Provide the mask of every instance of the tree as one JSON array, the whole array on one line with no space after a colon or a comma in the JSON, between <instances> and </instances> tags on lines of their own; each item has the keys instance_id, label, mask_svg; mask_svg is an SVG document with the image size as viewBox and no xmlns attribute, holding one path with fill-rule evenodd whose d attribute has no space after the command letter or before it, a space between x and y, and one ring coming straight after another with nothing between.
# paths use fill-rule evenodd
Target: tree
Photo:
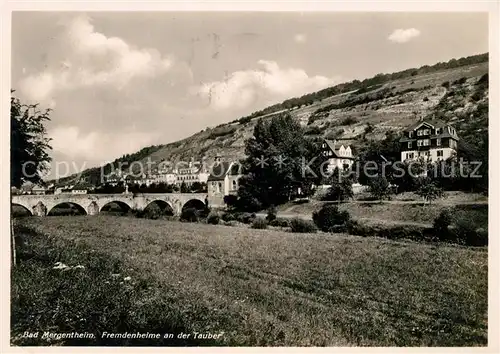
<instances>
[{"instance_id":1,"label":"tree","mask_svg":"<svg viewBox=\"0 0 500 354\"><path fill-rule=\"evenodd\" d=\"M430 205L431 204L433 200L434 200L443 196L443 190L428 178L423 178L420 182L420 186L416 192L417 195L421 196L424 200L424 206L426 201L428 201Z\"/></svg>"},{"instance_id":2,"label":"tree","mask_svg":"<svg viewBox=\"0 0 500 354\"><path fill-rule=\"evenodd\" d=\"M369 182L369 190L373 197L374 197L381 202L383 201L381 200L388 198L390 195L390 186L386 178L382 176L376 176L378 177L371 178Z\"/></svg>"},{"instance_id":3,"label":"tree","mask_svg":"<svg viewBox=\"0 0 500 354\"><path fill-rule=\"evenodd\" d=\"M12 96L11 99L11 186L19 188L26 182L30 182L36 184L42 183L42 174L48 170L51 159L47 152L51 148L49 144L50 140L46 135L45 122L50 120L49 114L51 109L47 109L43 112L38 109L38 104L28 105L22 104L20 100ZM11 239L12 241L11 250L12 264L16 265L15 238L12 220L11 222ZM11 89L11 94L15 92Z\"/></svg>"},{"instance_id":4,"label":"tree","mask_svg":"<svg viewBox=\"0 0 500 354\"><path fill-rule=\"evenodd\" d=\"M189 188L185 182L183 181L180 186L180 192L183 193L189 193Z\"/></svg>"},{"instance_id":5,"label":"tree","mask_svg":"<svg viewBox=\"0 0 500 354\"><path fill-rule=\"evenodd\" d=\"M48 170L51 159L47 152L52 149L49 144L50 139L46 137L46 131L44 123L50 120L49 116L50 108L43 112L38 109L38 104L30 105L22 104L19 99L11 96L11 185L18 188L24 183L29 182L37 184L42 182L42 174Z\"/></svg>"},{"instance_id":6,"label":"tree","mask_svg":"<svg viewBox=\"0 0 500 354\"><path fill-rule=\"evenodd\" d=\"M325 204L320 210L314 211L312 216L314 222L318 228L325 232L331 232L335 230L335 228L341 225L345 225L350 219L350 214L346 211L339 211L337 206L332 204Z\"/></svg>"},{"instance_id":7,"label":"tree","mask_svg":"<svg viewBox=\"0 0 500 354\"><path fill-rule=\"evenodd\" d=\"M398 135L392 131L387 131L386 134L385 139L381 141L372 141L363 149L359 152L359 169L358 182L363 185L369 185L371 179L376 176L384 176L390 180L392 177L393 168L392 163L400 160L400 145Z\"/></svg>"},{"instance_id":8,"label":"tree","mask_svg":"<svg viewBox=\"0 0 500 354\"><path fill-rule=\"evenodd\" d=\"M226 206L230 209L237 207L238 199L239 198L235 195L227 195L225 196L224 196L223 200Z\"/></svg>"},{"instance_id":9,"label":"tree","mask_svg":"<svg viewBox=\"0 0 500 354\"><path fill-rule=\"evenodd\" d=\"M331 185L326 194L324 198L325 200L334 201L343 201L353 197L352 182L351 178L343 175L337 167L335 169L331 177L329 178L328 183Z\"/></svg>"},{"instance_id":10,"label":"tree","mask_svg":"<svg viewBox=\"0 0 500 354\"><path fill-rule=\"evenodd\" d=\"M418 177L426 172L426 167L423 161L417 160L410 163L398 163L393 166L393 171L389 180L392 183L396 184L398 187L398 192L409 192L417 190L419 186Z\"/></svg>"},{"instance_id":11,"label":"tree","mask_svg":"<svg viewBox=\"0 0 500 354\"><path fill-rule=\"evenodd\" d=\"M317 156L313 148L313 144L305 138L303 127L287 113L272 118L270 122L259 119L255 127L253 136L246 141L245 151L247 158L242 161L243 170L245 177L240 180L239 197L239 206L245 209L267 208L271 205L279 205L291 200L292 196L297 193L298 189L309 190L309 186L317 175L305 173L305 167L312 158Z\"/></svg>"}]
</instances>

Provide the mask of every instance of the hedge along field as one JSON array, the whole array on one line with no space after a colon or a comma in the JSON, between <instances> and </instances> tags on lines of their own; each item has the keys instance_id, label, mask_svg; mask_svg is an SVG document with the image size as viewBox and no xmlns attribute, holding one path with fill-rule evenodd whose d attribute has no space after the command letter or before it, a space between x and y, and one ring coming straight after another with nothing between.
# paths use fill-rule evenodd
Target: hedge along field
<instances>
[{"instance_id":1,"label":"hedge along field","mask_svg":"<svg viewBox=\"0 0 500 354\"><path fill-rule=\"evenodd\" d=\"M187 341L178 345L307 346L483 346L487 344L487 249L393 241L336 234L298 234L269 230L105 216L76 216L72 217L26 218L15 221L34 231L24 232L27 242L19 242L22 256L12 275L12 336L34 329L60 331L72 328L90 332L165 328L172 331L225 332L219 341ZM86 267L73 272L59 273L51 267L56 261ZM119 282L111 274L120 274Z\"/></svg>"}]
</instances>

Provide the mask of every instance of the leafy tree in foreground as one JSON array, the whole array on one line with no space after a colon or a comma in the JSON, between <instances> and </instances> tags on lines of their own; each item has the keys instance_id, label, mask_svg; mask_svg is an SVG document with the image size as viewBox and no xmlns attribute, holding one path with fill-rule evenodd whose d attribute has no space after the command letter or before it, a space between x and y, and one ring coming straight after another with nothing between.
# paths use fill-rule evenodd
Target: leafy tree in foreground
<instances>
[{"instance_id":1,"label":"leafy tree in foreground","mask_svg":"<svg viewBox=\"0 0 500 354\"><path fill-rule=\"evenodd\" d=\"M51 159L47 152L51 148L49 144L50 140L46 135L45 122L50 120L49 116L50 108L43 112L38 109L38 104L30 105L22 104L18 98L11 97L11 186L19 188L26 182L37 184L42 183L42 174L48 169L48 165ZM12 246L11 244L12 263L16 265L15 246L15 239L12 221L11 223ZM11 93L15 92L11 89Z\"/></svg>"},{"instance_id":2,"label":"leafy tree in foreground","mask_svg":"<svg viewBox=\"0 0 500 354\"><path fill-rule=\"evenodd\" d=\"M37 184L42 182L42 175L48 168L48 163L52 160L46 151L51 149L49 144L50 139L46 137L46 131L44 123L50 120L49 116L50 108L43 112L38 109L38 104L30 105L22 104L19 99L11 96L11 185L18 188L25 182L29 182Z\"/></svg>"},{"instance_id":3,"label":"leafy tree in foreground","mask_svg":"<svg viewBox=\"0 0 500 354\"><path fill-rule=\"evenodd\" d=\"M242 162L245 177L240 180L240 187L238 192L240 208L246 210L264 208L274 205L280 205L290 200L299 191L309 191L315 175L303 173L308 161L317 156L312 143L305 138L303 127L287 113L272 118L271 122L265 122L261 118L256 124L253 135L246 143L245 151L247 158Z\"/></svg>"}]
</instances>

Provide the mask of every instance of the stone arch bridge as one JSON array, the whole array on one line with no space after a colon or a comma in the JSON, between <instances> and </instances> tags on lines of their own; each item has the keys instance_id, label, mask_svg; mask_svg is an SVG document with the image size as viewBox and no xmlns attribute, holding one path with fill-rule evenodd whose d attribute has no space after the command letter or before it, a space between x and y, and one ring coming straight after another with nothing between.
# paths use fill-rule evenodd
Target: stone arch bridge
<instances>
[{"instance_id":1,"label":"stone arch bridge","mask_svg":"<svg viewBox=\"0 0 500 354\"><path fill-rule=\"evenodd\" d=\"M186 204L192 205L194 207L200 208L204 205L207 194L193 193L169 193L133 194L67 194L45 195L12 195L12 204L20 205L30 211L32 215L41 216L45 216L55 207L61 204L69 203L78 207L83 210L89 215L96 215L107 205L111 203L116 203L127 208L133 209L142 210L152 203L165 204L169 206L174 215L179 215Z\"/></svg>"}]
</instances>

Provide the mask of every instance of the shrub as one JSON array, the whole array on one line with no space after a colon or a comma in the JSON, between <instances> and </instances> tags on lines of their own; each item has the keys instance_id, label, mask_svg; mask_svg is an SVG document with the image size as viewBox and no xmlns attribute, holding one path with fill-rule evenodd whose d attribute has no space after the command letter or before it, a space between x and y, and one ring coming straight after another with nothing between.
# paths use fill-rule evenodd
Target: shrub
<instances>
[{"instance_id":1,"label":"shrub","mask_svg":"<svg viewBox=\"0 0 500 354\"><path fill-rule=\"evenodd\" d=\"M422 180L418 189L415 193L420 196L424 199L424 203L427 201L431 204L433 200L440 198L444 195L442 188L441 188L435 184L435 183L428 179L424 179L423 182Z\"/></svg>"},{"instance_id":2,"label":"shrub","mask_svg":"<svg viewBox=\"0 0 500 354\"><path fill-rule=\"evenodd\" d=\"M239 213L235 215L235 219L240 222L247 224L248 224L252 223L255 218L256 217L254 213L242 212L244 213Z\"/></svg>"},{"instance_id":3,"label":"shrub","mask_svg":"<svg viewBox=\"0 0 500 354\"><path fill-rule=\"evenodd\" d=\"M340 124L343 125L351 125L356 123L359 121L356 118L352 117L347 117L342 120L341 120Z\"/></svg>"},{"instance_id":4,"label":"shrub","mask_svg":"<svg viewBox=\"0 0 500 354\"><path fill-rule=\"evenodd\" d=\"M320 229L325 232L331 232L338 231L338 226L344 225L349 221L350 217L349 213L346 211L339 211L337 206L332 204L325 204L320 210L313 213L313 220L316 226Z\"/></svg>"},{"instance_id":5,"label":"shrub","mask_svg":"<svg viewBox=\"0 0 500 354\"><path fill-rule=\"evenodd\" d=\"M377 199L381 201L389 197L391 193L389 183L385 177L381 176L376 176L378 177L371 178L369 181L369 190L372 196Z\"/></svg>"},{"instance_id":6,"label":"shrub","mask_svg":"<svg viewBox=\"0 0 500 354\"><path fill-rule=\"evenodd\" d=\"M152 219L158 219L164 215L164 214L159 206L155 204L151 204L146 207L146 208L141 210L132 208L128 210L126 214L127 216L131 216L139 218Z\"/></svg>"},{"instance_id":7,"label":"shrub","mask_svg":"<svg viewBox=\"0 0 500 354\"><path fill-rule=\"evenodd\" d=\"M216 212L212 212L208 215L207 219L207 223L210 224L216 225L219 224L220 218L219 214Z\"/></svg>"},{"instance_id":8,"label":"shrub","mask_svg":"<svg viewBox=\"0 0 500 354\"><path fill-rule=\"evenodd\" d=\"M199 219L200 214L198 210L195 208L187 208L182 210L180 218L181 221L190 222L197 222Z\"/></svg>"},{"instance_id":9,"label":"shrub","mask_svg":"<svg viewBox=\"0 0 500 354\"><path fill-rule=\"evenodd\" d=\"M277 218L268 223L270 226L281 227L290 227L290 220L285 218Z\"/></svg>"},{"instance_id":10,"label":"shrub","mask_svg":"<svg viewBox=\"0 0 500 354\"><path fill-rule=\"evenodd\" d=\"M226 126L228 127L221 127L213 129L209 135L207 139L215 139L219 137L226 136L234 133L237 129L236 127Z\"/></svg>"},{"instance_id":11,"label":"shrub","mask_svg":"<svg viewBox=\"0 0 500 354\"><path fill-rule=\"evenodd\" d=\"M262 218L259 217L259 218L254 219L251 226L252 229L267 229L267 227L268 225L266 220Z\"/></svg>"},{"instance_id":12,"label":"shrub","mask_svg":"<svg viewBox=\"0 0 500 354\"><path fill-rule=\"evenodd\" d=\"M243 125L244 125L250 122L252 118L251 116L246 116L248 117L243 117L239 119L238 120L239 123Z\"/></svg>"},{"instance_id":13,"label":"shrub","mask_svg":"<svg viewBox=\"0 0 500 354\"><path fill-rule=\"evenodd\" d=\"M411 225L382 225L378 224L374 225L367 225L354 220L351 220L345 224L348 233L354 235L366 237L381 237L394 240L399 239L408 239L417 241L432 240L434 232L433 229L426 228L421 226Z\"/></svg>"},{"instance_id":14,"label":"shrub","mask_svg":"<svg viewBox=\"0 0 500 354\"><path fill-rule=\"evenodd\" d=\"M142 217L144 218L151 219L157 219L161 217L162 215L163 214L161 209L157 204L153 203L146 207L142 213Z\"/></svg>"},{"instance_id":15,"label":"shrub","mask_svg":"<svg viewBox=\"0 0 500 354\"><path fill-rule=\"evenodd\" d=\"M238 222L237 224L237 221L233 220L229 221L225 221L224 224L226 226L237 226Z\"/></svg>"},{"instance_id":16,"label":"shrub","mask_svg":"<svg viewBox=\"0 0 500 354\"><path fill-rule=\"evenodd\" d=\"M234 213L226 212L224 214L223 212L221 219L226 222L232 221L235 220L235 216L232 214Z\"/></svg>"},{"instance_id":17,"label":"shrub","mask_svg":"<svg viewBox=\"0 0 500 354\"><path fill-rule=\"evenodd\" d=\"M451 229L457 242L469 246L486 246L488 243L488 233L485 229L478 226L476 221L466 215L461 215L461 217L456 219L452 229Z\"/></svg>"},{"instance_id":18,"label":"shrub","mask_svg":"<svg viewBox=\"0 0 500 354\"><path fill-rule=\"evenodd\" d=\"M270 222L276 219L277 217L277 212L276 207L273 206L275 205L271 205L268 210L268 212L266 218L267 221Z\"/></svg>"},{"instance_id":19,"label":"shrub","mask_svg":"<svg viewBox=\"0 0 500 354\"><path fill-rule=\"evenodd\" d=\"M366 237L367 236L373 236L370 234L371 230L371 229L365 225L358 222L358 221L350 219L346 224L346 229L349 234L354 235Z\"/></svg>"},{"instance_id":20,"label":"shrub","mask_svg":"<svg viewBox=\"0 0 500 354\"><path fill-rule=\"evenodd\" d=\"M317 230L316 226L310 221L297 218L293 218L290 222L291 231L295 233L315 233Z\"/></svg>"},{"instance_id":21,"label":"shrub","mask_svg":"<svg viewBox=\"0 0 500 354\"><path fill-rule=\"evenodd\" d=\"M449 227L453 221L451 212L447 209L446 209L442 211L441 212L435 220L434 219L433 226L434 232L436 236L439 240L449 240L451 235L450 232Z\"/></svg>"},{"instance_id":22,"label":"shrub","mask_svg":"<svg viewBox=\"0 0 500 354\"><path fill-rule=\"evenodd\" d=\"M420 240L420 241L424 240L424 235L423 228L419 226L411 225L394 225L396 226L384 227L380 227L378 231L377 236L385 238L394 240L399 239L409 239L417 241Z\"/></svg>"},{"instance_id":23,"label":"shrub","mask_svg":"<svg viewBox=\"0 0 500 354\"><path fill-rule=\"evenodd\" d=\"M305 132L303 133L306 135L320 135L324 132L323 131L320 127L316 126L312 126L308 128L307 128Z\"/></svg>"}]
</instances>

